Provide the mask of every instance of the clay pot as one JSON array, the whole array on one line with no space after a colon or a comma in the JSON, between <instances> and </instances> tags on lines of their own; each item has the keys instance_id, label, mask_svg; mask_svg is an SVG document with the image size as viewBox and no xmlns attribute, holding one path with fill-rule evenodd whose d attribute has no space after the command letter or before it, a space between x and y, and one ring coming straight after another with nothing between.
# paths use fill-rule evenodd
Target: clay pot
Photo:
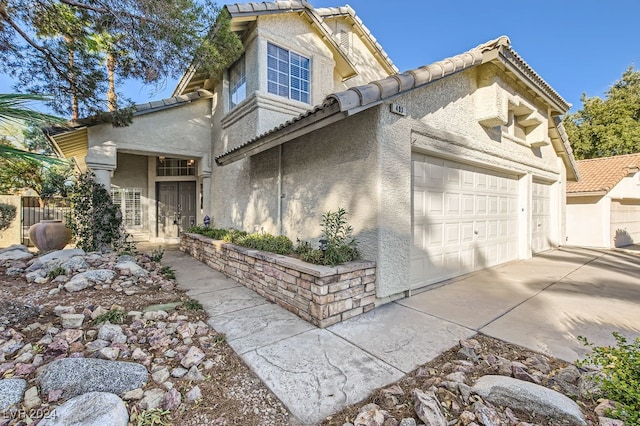
<instances>
[{"instance_id":1,"label":"clay pot","mask_svg":"<svg viewBox=\"0 0 640 426\"><path fill-rule=\"evenodd\" d=\"M30 241L41 251L59 250L64 248L71 239L71 231L63 224L61 220L41 220L40 222L35 224L30 227L28 233Z\"/></svg>"}]
</instances>

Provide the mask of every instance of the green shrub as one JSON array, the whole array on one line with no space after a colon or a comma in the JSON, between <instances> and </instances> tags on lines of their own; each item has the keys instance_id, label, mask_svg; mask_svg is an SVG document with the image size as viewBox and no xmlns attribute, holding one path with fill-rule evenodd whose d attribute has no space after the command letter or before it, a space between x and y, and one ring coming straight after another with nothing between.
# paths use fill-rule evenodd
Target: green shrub
<instances>
[{"instance_id":1,"label":"green shrub","mask_svg":"<svg viewBox=\"0 0 640 426\"><path fill-rule=\"evenodd\" d=\"M0 231L8 229L16 217L17 211L16 206L11 205L2 203L0 203Z\"/></svg>"},{"instance_id":2,"label":"green shrub","mask_svg":"<svg viewBox=\"0 0 640 426\"><path fill-rule=\"evenodd\" d=\"M120 207L114 204L109 191L102 185L95 181L95 176L91 173L84 173L78 177L77 181L70 191L71 213L67 225L72 232L77 247L87 251L104 251L112 249L122 253L135 253L135 244L130 240L130 236L124 228Z\"/></svg>"},{"instance_id":3,"label":"green shrub","mask_svg":"<svg viewBox=\"0 0 640 426\"><path fill-rule=\"evenodd\" d=\"M592 365L601 367L603 374L594 376L594 380L599 384L604 397L617 402L617 408L611 411L610 415L625 422L625 424L640 424L640 338L636 338L633 343L628 343L626 338L614 331L613 335L617 343L616 347L604 346L596 346L583 337L578 337L585 345L590 347L592 352L586 356L585 360L575 362L577 366Z\"/></svg>"},{"instance_id":4,"label":"green shrub","mask_svg":"<svg viewBox=\"0 0 640 426\"><path fill-rule=\"evenodd\" d=\"M127 314L123 311L118 309L112 309L103 314L96 317L92 322L93 325L97 325L99 324L108 322L112 324L121 324Z\"/></svg>"},{"instance_id":5,"label":"green shrub","mask_svg":"<svg viewBox=\"0 0 640 426\"><path fill-rule=\"evenodd\" d=\"M203 226L194 226L189 228L187 232L199 234L213 239L220 240L224 240L229 231L225 229L207 228Z\"/></svg>"},{"instance_id":6,"label":"green shrub","mask_svg":"<svg viewBox=\"0 0 640 426\"><path fill-rule=\"evenodd\" d=\"M182 305L185 309L195 311L200 311L204 309L202 304L196 300L192 299L188 299Z\"/></svg>"},{"instance_id":7,"label":"green shrub","mask_svg":"<svg viewBox=\"0 0 640 426\"><path fill-rule=\"evenodd\" d=\"M50 279L54 279L59 276L61 275L65 275L66 273L66 269L60 266L49 271L48 276Z\"/></svg>"},{"instance_id":8,"label":"green shrub","mask_svg":"<svg viewBox=\"0 0 640 426\"><path fill-rule=\"evenodd\" d=\"M159 272L165 277L169 279L174 279L176 278L175 271L169 266L163 266L160 270Z\"/></svg>"},{"instance_id":9,"label":"green shrub","mask_svg":"<svg viewBox=\"0 0 640 426\"><path fill-rule=\"evenodd\" d=\"M322 239L325 240L326 248L324 252L319 249L313 249L308 242L299 242L295 250L302 260L310 263L334 266L357 259L359 255L356 245L356 241L352 234L352 228L347 222L346 217L347 213L343 208L339 208L336 212L329 211L323 214L321 222L322 234Z\"/></svg>"},{"instance_id":10,"label":"green shrub","mask_svg":"<svg viewBox=\"0 0 640 426\"><path fill-rule=\"evenodd\" d=\"M293 244L291 240L285 236L276 236L266 233L257 233L255 234L249 234L236 237L232 242L239 245L246 247L269 252L286 255L292 253L293 249Z\"/></svg>"},{"instance_id":11,"label":"green shrub","mask_svg":"<svg viewBox=\"0 0 640 426\"><path fill-rule=\"evenodd\" d=\"M230 242L235 244L239 244L239 240L244 237L248 235L248 233L247 232L234 229L229 229L224 236L223 239L226 242Z\"/></svg>"},{"instance_id":12,"label":"green shrub","mask_svg":"<svg viewBox=\"0 0 640 426\"><path fill-rule=\"evenodd\" d=\"M151 254L150 259L151 261L156 262L160 262L162 259L164 255L164 250L162 249L154 249Z\"/></svg>"}]
</instances>

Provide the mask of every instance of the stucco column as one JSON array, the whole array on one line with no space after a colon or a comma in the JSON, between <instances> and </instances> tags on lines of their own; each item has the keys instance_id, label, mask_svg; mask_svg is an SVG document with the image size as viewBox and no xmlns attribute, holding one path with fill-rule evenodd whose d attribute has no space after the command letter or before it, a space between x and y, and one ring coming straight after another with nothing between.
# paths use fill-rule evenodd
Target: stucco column
<instances>
[{"instance_id":1,"label":"stucco column","mask_svg":"<svg viewBox=\"0 0 640 426\"><path fill-rule=\"evenodd\" d=\"M116 169L117 163L117 145L109 140L99 145L93 146L89 148L85 161L89 169L94 173L96 182L103 185L108 190L110 189L111 177L112 172Z\"/></svg>"},{"instance_id":2,"label":"stucco column","mask_svg":"<svg viewBox=\"0 0 640 426\"><path fill-rule=\"evenodd\" d=\"M201 175L202 181L202 195L203 199L202 204L202 210L198 218L198 223L201 223L205 215L212 217L211 200L211 172L205 172Z\"/></svg>"}]
</instances>

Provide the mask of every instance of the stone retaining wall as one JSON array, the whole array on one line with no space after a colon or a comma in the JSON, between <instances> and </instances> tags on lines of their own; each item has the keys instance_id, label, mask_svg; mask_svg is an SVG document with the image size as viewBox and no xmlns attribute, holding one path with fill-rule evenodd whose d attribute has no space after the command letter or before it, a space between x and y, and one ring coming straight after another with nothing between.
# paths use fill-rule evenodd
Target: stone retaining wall
<instances>
[{"instance_id":1,"label":"stone retaining wall","mask_svg":"<svg viewBox=\"0 0 640 426\"><path fill-rule=\"evenodd\" d=\"M376 269L375 262L367 261L355 261L333 267L310 264L295 258L247 248L202 236L198 234L184 233L181 237L180 250L187 253L264 297L317 326L323 328L371 310L375 307L376 291Z\"/></svg>"}]
</instances>

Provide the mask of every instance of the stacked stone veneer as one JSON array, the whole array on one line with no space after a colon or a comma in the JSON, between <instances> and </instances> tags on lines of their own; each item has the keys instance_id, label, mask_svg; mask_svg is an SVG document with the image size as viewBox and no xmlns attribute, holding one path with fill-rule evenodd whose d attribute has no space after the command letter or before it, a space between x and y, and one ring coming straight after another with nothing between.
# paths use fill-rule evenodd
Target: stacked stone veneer
<instances>
[{"instance_id":1,"label":"stacked stone veneer","mask_svg":"<svg viewBox=\"0 0 640 426\"><path fill-rule=\"evenodd\" d=\"M376 271L375 262L367 261L356 261L333 267L309 264L298 259L243 247L195 234L186 233L181 236L180 249L245 286L253 290L270 301L276 303L314 325L323 328L371 310L375 307L375 289Z\"/></svg>"}]
</instances>

